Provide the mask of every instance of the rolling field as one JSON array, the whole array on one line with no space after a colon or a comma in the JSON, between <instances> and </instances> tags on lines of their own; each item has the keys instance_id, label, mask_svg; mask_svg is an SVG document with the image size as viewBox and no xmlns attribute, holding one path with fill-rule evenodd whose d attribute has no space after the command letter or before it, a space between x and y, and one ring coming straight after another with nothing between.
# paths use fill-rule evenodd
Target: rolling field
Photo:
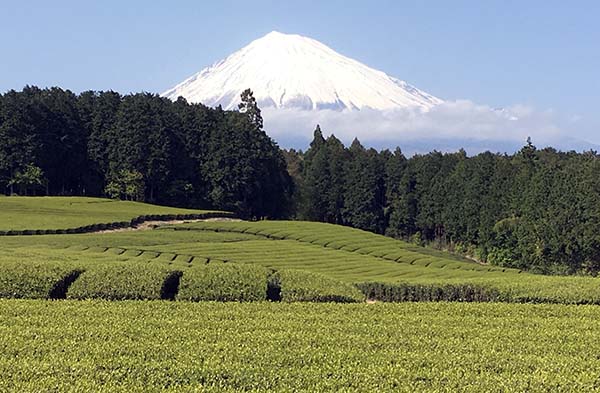
<instances>
[{"instance_id":1,"label":"rolling field","mask_svg":"<svg viewBox=\"0 0 600 393\"><path fill-rule=\"evenodd\" d=\"M59 229L74 228L93 224L115 222L129 221L139 216L148 215L199 214L207 211L172 208L135 202L110 200L98 198L72 197L10 197L0 196L0 231L22 230Z\"/></svg>"},{"instance_id":2,"label":"rolling field","mask_svg":"<svg viewBox=\"0 0 600 393\"><path fill-rule=\"evenodd\" d=\"M128 264L155 269L154 283L140 283L140 287L150 285L154 290L141 289L139 294L115 296L106 287L104 296L92 291L86 297L129 299L148 299L163 298L165 293L175 289L163 288L164 281L176 274L185 277L189 269L215 264L261 265L272 273L282 270L307 271L350 284L357 284L369 298L385 301L420 300L458 300L595 304L600 303L600 281L589 277L557 277L530 274L516 270L480 265L460 257L415 246L405 242L351 228L319 223L286 221L211 221L165 226L154 230L62 235L44 235L0 237L0 273L4 287L0 291L3 297L43 297L43 291L15 292L13 287L20 285L32 286L38 278L36 274L25 275L26 270L40 271L40 264L51 263L60 265L47 270L45 289L49 294L53 288L49 283L70 286L69 276L75 275L74 291L78 286L76 281L95 275L91 270L119 269ZM56 213L37 209L28 215L28 227L41 227L52 220ZM85 216L85 205L62 205L66 216ZM102 219L118 218L109 208ZM150 205L136 205L134 216ZM105 204L110 207L114 202L92 202L92 206ZM22 274L17 276L14 268L17 264ZM327 298L331 293L308 298ZM69 198L58 198L56 206ZM60 264L69 264L69 269L61 269ZM55 297L68 296L59 291ZM1 204L13 198L1 198ZM97 278L107 274L95 273ZM62 277L55 277L60 269ZM142 275L133 275L141 280Z\"/></svg>"},{"instance_id":3,"label":"rolling field","mask_svg":"<svg viewBox=\"0 0 600 393\"><path fill-rule=\"evenodd\" d=\"M592 391L600 389L600 307L581 303L600 304L600 286L597 278L540 276L516 270L484 266L462 258L355 229L320 223L273 221L208 221L164 226L150 230L125 230L99 233L10 236L0 236L0 391L215 392L297 392L530 391ZM17 223L14 206L24 208L22 228L54 228L61 214L65 227L156 214L180 214L137 203L131 211L119 202L105 211L95 206L113 203L62 204L60 212L27 206L16 201L4 216ZM509 303L565 303L561 304L513 304ZM10 198L0 198L0 208ZM366 305L365 299L380 301Z\"/></svg>"},{"instance_id":4,"label":"rolling field","mask_svg":"<svg viewBox=\"0 0 600 393\"><path fill-rule=\"evenodd\" d=\"M10 392L40 391L181 392L195 391L216 392L293 392L376 392L450 391L479 392L487 391L572 392L594 391L600 388L600 325L600 309L595 306L439 303L363 304L202 303L140 302L0 300L0 390Z\"/></svg>"}]
</instances>

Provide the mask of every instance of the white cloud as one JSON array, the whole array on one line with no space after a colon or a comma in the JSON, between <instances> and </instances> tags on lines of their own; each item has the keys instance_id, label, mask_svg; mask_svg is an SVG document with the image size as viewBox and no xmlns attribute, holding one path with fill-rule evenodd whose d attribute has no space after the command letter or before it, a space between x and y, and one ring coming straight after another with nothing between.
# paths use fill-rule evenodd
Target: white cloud
<instances>
[{"instance_id":1,"label":"white cloud","mask_svg":"<svg viewBox=\"0 0 600 393\"><path fill-rule=\"evenodd\" d=\"M466 100L447 101L426 112L410 109L383 112L374 110L348 111L335 111L331 110L309 111L286 109L264 108L263 113L266 131L284 146L300 143L304 148L306 141L310 141L316 124L320 124L325 135L334 134L346 143L357 137L366 144L390 147L400 144L423 143L429 141L429 150L436 148L439 141L455 141L459 144L467 142L485 149L499 150L493 146L520 146L530 136L538 146L552 145L561 148L571 148L563 144L571 139L568 128L573 126L573 119L562 119L552 110L541 111L526 105L517 105L502 109L495 109Z\"/></svg>"}]
</instances>

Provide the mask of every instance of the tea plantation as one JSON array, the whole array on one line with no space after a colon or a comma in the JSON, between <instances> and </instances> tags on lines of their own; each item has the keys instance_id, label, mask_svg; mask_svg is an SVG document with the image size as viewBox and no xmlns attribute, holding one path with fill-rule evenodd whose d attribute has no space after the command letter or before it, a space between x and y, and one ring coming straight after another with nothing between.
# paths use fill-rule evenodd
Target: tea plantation
<instances>
[{"instance_id":1,"label":"tea plantation","mask_svg":"<svg viewBox=\"0 0 600 393\"><path fill-rule=\"evenodd\" d=\"M0 232L21 231L25 230L72 229L88 225L106 223L128 222L138 217L147 215L160 216L190 215L208 213L203 211L166 207L146 204L137 202L108 200L100 198L72 197L10 197L0 196Z\"/></svg>"},{"instance_id":2,"label":"tea plantation","mask_svg":"<svg viewBox=\"0 0 600 393\"><path fill-rule=\"evenodd\" d=\"M246 303L184 302L0 300L0 391L26 392L41 391L172 392L204 391L209 392L414 392L498 392L588 392L600 389L600 309L596 306L580 306L483 303L403 303L389 304L283 303L254 302Z\"/></svg>"},{"instance_id":3,"label":"tea plantation","mask_svg":"<svg viewBox=\"0 0 600 393\"><path fill-rule=\"evenodd\" d=\"M311 287L287 297L299 300L298 293L306 293L305 300L352 299L341 295L346 285L357 286L368 299L383 301L489 301L594 304L600 303L600 285L597 279L589 277L565 277L534 275L516 270L483 265L455 256L356 229L320 223L285 221L269 221L253 222L217 220L163 226L153 230L95 233L16 236L0 236L0 295L4 297L63 297L111 299L146 299L207 300L213 297L203 294L176 296L180 285L192 281L192 276L209 277L207 268L217 264L261 266L266 270L266 283L261 281L264 296L247 298L243 293L227 297L233 300L249 299L264 300L271 296L279 297L280 275L312 273L312 280L298 278L302 282L311 282ZM342 292L315 294L316 288L325 288L332 279ZM40 213L40 222L51 222L50 213ZM254 281L240 284L238 290L259 285ZM113 211L107 210L99 220L109 221ZM225 274L217 274L217 283L205 281L205 285L217 285ZM27 289L33 286L37 289L28 294ZM126 273L135 268L141 273ZM132 279L119 279L130 274ZM88 290L81 294L83 284ZM29 226L35 234L35 226Z\"/></svg>"},{"instance_id":4,"label":"tea plantation","mask_svg":"<svg viewBox=\"0 0 600 393\"><path fill-rule=\"evenodd\" d=\"M591 391L600 389L600 307L600 282L597 278L544 276L479 264L456 256L355 229L320 223L284 221L234 221L228 213L179 210L135 203L77 198L46 198L43 205L30 198L0 198L0 391L215 391L357 391ZM192 219L196 222L160 226L154 229L123 230L147 220ZM102 230L92 231L99 223L123 222L115 232L106 224ZM217 220L196 220L218 216Z\"/></svg>"}]
</instances>

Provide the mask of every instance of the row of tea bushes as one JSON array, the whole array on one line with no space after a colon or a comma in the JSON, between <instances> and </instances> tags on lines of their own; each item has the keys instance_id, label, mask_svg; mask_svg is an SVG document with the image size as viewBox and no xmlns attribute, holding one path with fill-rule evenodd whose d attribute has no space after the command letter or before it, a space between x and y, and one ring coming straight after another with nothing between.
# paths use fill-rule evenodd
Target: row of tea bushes
<instances>
[{"instance_id":1,"label":"row of tea bushes","mask_svg":"<svg viewBox=\"0 0 600 393\"><path fill-rule=\"evenodd\" d=\"M14 261L4 261L0 266L0 298L22 298L31 299L64 298L69 285L76 280L83 270L82 267L72 263L40 262L33 262L25 263Z\"/></svg>"},{"instance_id":2,"label":"row of tea bushes","mask_svg":"<svg viewBox=\"0 0 600 393\"><path fill-rule=\"evenodd\" d=\"M272 287L280 289L280 297L282 301L289 302L305 301L314 302L337 302L348 303L364 301L365 297L362 292L353 285L333 279L321 274L300 270L284 269L273 274L272 281Z\"/></svg>"},{"instance_id":3,"label":"row of tea bushes","mask_svg":"<svg viewBox=\"0 0 600 393\"><path fill-rule=\"evenodd\" d=\"M386 302L427 301L479 302L487 302L504 300L497 289L482 284L462 283L458 284L448 283L432 283L428 284L412 283L393 283L371 282L355 284L369 300L373 300Z\"/></svg>"},{"instance_id":4,"label":"row of tea bushes","mask_svg":"<svg viewBox=\"0 0 600 393\"><path fill-rule=\"evenodd\" d=\"M355 285L366 295L367 299L386 302L431 302L440 301L463 302L499 302L522 303L581 304L591 304L600 305L600 284L597 279L576 277L542 276L529 275L530 280L526 281L500 280L489 282L482 280L459 282L427 281L421 282L362 282Z\"/></svg>"},{"instance_id":5,"label":"row of tea bushes","mask_svg":"<svg viewBox=\"0 0 600 393\"><path fill-rule=\"evenodd\" d=\"M350 285L319 274L290 270L275 272L260 266L248 264L216 263L192 266L182 270L170 264L118 262L86 266L60 262L13 262L0 264L0 298L91 299L118 300L155 300L159 299L189 301L233 301L240 302L269 300L291 302L301 301L316 302L354 302L363 301L364 297L359 290Z\"/></svg>"},{"instance_id":6,"label":"row of tea bushes","mask_svg":"<svg viewBox=\"0 0 600 393\"><path fill-rule=\"evenodd\" d=\"M72 284L67 293L67 299L94 299L117 300L148 300L173 299L176 291L176 285L182 273L171 268L167 265L159 264L116 262L117 263L95 266L87 270Z\"/></svg>"},{"instance_id":7,"label":"row of tea bushes","mask_svg":"<svg viewBox=\"0 0 600 393\"><path fill-rule=\"evenodd\" d=\"M553 278L553 287L545 288L539 286L525 287L508 283L462 282L364 282L354 285L320 274L301 270L281 269L275 271L253 264L225 263L193 263L188 266L158 262L137 262L125 261L82 263L57 261L23 262L15 260L4 260L0 265L0 298L57 299L154 300L159 299L189 301L232 301L241 302L266 300L289 302L360 302L366 299L385 302L428 301L479 302L550 303L573 304L600 304L600 298L586 286L580 286L576 278Z\"/></svg>"},{"instance_id":8,"label":"row of tea bushes","mask_svg":"<svg viewBox=\"0 0 600 393\"><path fill-rule=\"evenodd\" d=\"M222 263L215 263L202 266L195 266L186 271L181 280L176 300L197 301L258 301L266 299L270 271L258 265L246 265Z\"/></svg>"},{"instance_id":9,"label":"row of tea bushes","mask_svg":"<svg viewBox=\"0 0 600 393\"><path fill-rule=\"evenodd\" d=\"M65 229L34 229L12 230L0 230L0 236L16 236L39 235L70 234L77 234L90 233L109 230L128 228L133 228L145 222L153 221L195 220L217 218L234 218L235 214L228 212L207 212L199 214L181 214L159 215L145 215L139 216L129 221L123 221L107 223L100 223Z\"/></svg>"}]
</instances>

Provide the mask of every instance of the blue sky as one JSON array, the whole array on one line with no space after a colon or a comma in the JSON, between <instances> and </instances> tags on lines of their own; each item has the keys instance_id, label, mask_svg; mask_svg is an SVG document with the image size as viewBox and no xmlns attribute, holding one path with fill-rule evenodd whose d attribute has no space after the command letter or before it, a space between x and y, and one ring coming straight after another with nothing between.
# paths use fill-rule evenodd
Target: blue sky
<instances>
[{"instance_id":1,"label":"blue sky","mask_svg":"<svg viewBox=\"0 0 600 393\"><path fill-rule=\"evenodd\" d=\"M165 2L133 1L0 1L0 91L19 89L28 84L43 86L57 85L74 91L111 89L125 93L143 91L160 92L272 30L305 35L320 40L337 51L407 81L423 90L445 99L467 99L494 107L506 107L519 104L554 111L575 124L574 131L578 136L600 145L600 2L596 1L321 1L179 1Z\"/></svg>"}]
</instances>

